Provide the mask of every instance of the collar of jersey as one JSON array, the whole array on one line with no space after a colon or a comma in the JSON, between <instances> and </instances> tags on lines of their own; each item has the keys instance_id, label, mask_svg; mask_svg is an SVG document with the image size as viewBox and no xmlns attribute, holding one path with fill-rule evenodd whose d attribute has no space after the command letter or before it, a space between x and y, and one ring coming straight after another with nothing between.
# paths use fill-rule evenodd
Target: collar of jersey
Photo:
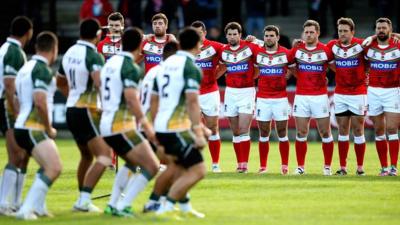
<instances>
[{"instance_id":1,"label":"collar of jersey","mask_svg":"<svg viewBox=\"0 0 400 225\"><path fill-rule=\"evenodd\" d=\"M7 39L7 43L8 42L18 45L20 48L22 46L21 42L14 38L10 37L8 37Z\"/></svg>"},{"instance_id":2,"label":"collar of jersey","mask_svg":"<svg viewBox=\"0 0 400 225\"><path fill-rule=\"evenodd\" d=\"M47 65L49 64L48 60L44 57L40 55L36 55L32 56L32 59L43 62L44 63Z\"/></svg>"},{"instance_id":3,"label":"collar of jersey","mask_svg":"<svg viewBox=\"0 0 400 225\"><path fill-rule=\"evenodd\" d=\"M120 52L119 51L118 55L125 56L131 58L133 61L134 57L133 56L130 52L124 51Z\"/></svg>"},{"instance_id":4,"label":"collar of jersey","mask_svg":"<svg viewBox=\"0 0 400 225\"><path fill-rule=\"evenodd\" d=\"M96 46L93 44L87 41L82 40L78 40L77 43L83 45L85 45L95 50L96 50Z\"/></svg>"},{"instance_id":5,"label":"collar of jersey","mask_svg":"<svg viewBox=\"0 0 400 225\"><path fill-rule=\"evenodd\" d=\"M188 57L194 61L195 61L195 56L190 53L186 51L180 50L178 50L177 53L179 55L187 56Z\"/></svg>"}]
</instances>

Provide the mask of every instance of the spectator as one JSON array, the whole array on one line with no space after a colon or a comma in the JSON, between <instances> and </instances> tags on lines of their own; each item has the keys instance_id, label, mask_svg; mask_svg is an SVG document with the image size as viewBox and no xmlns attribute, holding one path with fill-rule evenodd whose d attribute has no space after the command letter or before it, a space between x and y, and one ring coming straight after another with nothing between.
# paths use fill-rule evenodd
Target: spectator
<instances>
[{"instance_id":1,"label":"spectator","mask_svg":"<svg viewBox=\"0 0 400 225\"><path fill-rule=\"evenodd\" d=\"M112 13L113 11L112 5L110 4L109 0L85 0L82 5L81 7L80 14L80 19L82 20L88 18L94 18L98 20L100 22L101 26L105 26L107 25L107 21L108 15Z\"/></svg>"}]
</instances>

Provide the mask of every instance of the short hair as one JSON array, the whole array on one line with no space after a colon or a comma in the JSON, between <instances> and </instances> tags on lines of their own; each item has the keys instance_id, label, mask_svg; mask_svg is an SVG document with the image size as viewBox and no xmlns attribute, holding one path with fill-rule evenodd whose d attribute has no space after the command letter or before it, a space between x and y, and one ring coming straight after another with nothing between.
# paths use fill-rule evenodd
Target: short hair
<instances>
[{"instance_id":1,"label":"short hair","mask_svg":"<svg viewBox=\"0 0 400 225\"><path fill-rule=\"evenodd\" d=\"M201 31L206 31L206 27L204 23L202 21L196 20L198 21L194 21L191 25L191 27L197 28L201 28L203 30Z\"/></svg>"},{"instance_id":2,"label":"short hair","mask_svg":"<svg viewBox=\"0 0 400 225\"><path fill-rule=\"evenodd\" d=\"M382 23L386 23L391 27L392 27L392 23L390 19L388 18L382 17L377 19L375 24Z\"/></svg>"},{"instance_id":3,"label":"short hair","mask_svg":"<svg viewBox=\"0 0 400 225\"><path fill-rule=\"evenodd\" d=\"M176 41L171 41L166 43L163 49L163 55L162 53L163 60L167 59L170 56L174 54L178 51L179 45Z\"/></svg>"},{"instance_id":4,"label":"short hair","mask_svg":"<svg viewBox=\"0 0 400 225\"><path fill-rule=\"evenodd\" d=\"M48 31L44 31L40 33L39 33L36 39L35 47L36 51L45 52L49 52L53 50L56 45L58 45L58 39L56 35L52 32Z\"/></svg>"},{"instance_id":5,"label":"short hair","mask_svg":"<svg viewBox=\"0 0 400 225\"><path fill-rule=\"evenodd\" d=\"M92 39L96 37L98 33L97 33L100 29L100 24L97 19L90 18L82 21L80 25L80 37L83 39Z\"/></svg>"},{"instance_id":6,"label":"short hair","mask_svg":"<svg viewBox=\"0 0 400 225\"><path fill-rule=\"evenodd\" d=\"M168 26L168 19L165 14L161 13L158 13L156 14L152 17L151 22L156 21L154 20L162 19L167 26Z\"/></svg>"},{"instance_id":7,"label":"short hair","mask_svg":"<svg viewBox=\"0 0 400 225\"><path fill-rule=\"evenodd\" d=\"M25 35L30 29L33 29L33 25L31 20L25 16L17 16L12 20L10 30L10 34L17 37L21 37Z\"/></svg>"},{"instance_id":8,"label":"short hair","mask_svg":"<svg viewBox=\"0 0 400 225\"><path fill-rule=\"evenodd\" d=\"M308 20L303 24L303 28L307 27L314 26L317 32L320 32L320 26L318 22L314 20Z\"/></svg>"},{"instance_id":9,"label":"short hair","mask_svg":"<svg viewBox=\"0 0 400 225\"><path fill-rule=\"evenodd\" d=\"M199 35L197 31L194 28L190 27L186 27L180 32L178 37L181 49L184 50L190 50L194 48L200 41L201 40Z\"/></svg>"},{"instance_id":10,"label":"short hair","mask_svg":"<svg viewBox=\"0 0 400 225\"><path fill-rule=\"evenodd\" d=\"M139 48L139 47L141 44L143 36L143 34L142 30L136 27L130 27L126 30L125 30L122 36L122 47L123 51L127 51L130 52L134 51Z\"/></svg>"},{"instance_id":11,"label":"short hair","mask_svg":"<svg viewBox=\"0 0 400 225\"><path fill-rule=\"evenodd\" d=\"M280 34L279 28L277 26L273 25L266 25L263 31L264 35L266 31L270 31L268 32L272 31L275 32L276 36L279 36Z\"/></svg>"},{"instance_id":12,"label":"short hair","mask_svg":"<svg viewBox=\"0 0 400 225\"><path fill-rule=\"evenodd\" d=\"M354 21L350 18L346 18L342 17L337 20L337 24L338 26L341 25L347 25L349 26L351 31L353 31L355 29L355 25Z\"/></svg>"},{"instance_id":13,"label":"short hair","mask_svg":"<svg viewBox=\"0 0 400 225\"><path fill-rule=\"evenodd\" d=\"M240 24L236 22L231 22L227 24L224 29L224 33L227 34L227 32L229 29L233 30L237 29L240 34L242 33L242 28Z\"/></svg>"},{"instance_id":14,"label":"short hair","mask_svg":"<svg viewBox=\"0 0 400 225\"><path fill-rule=\"evenodd\" d=\"M119 12L115 12L111 13L108 17L108 20L115 21L121 21L122 24L124 24L124 19L123 15Z\"/></svg>"}]
</instances>

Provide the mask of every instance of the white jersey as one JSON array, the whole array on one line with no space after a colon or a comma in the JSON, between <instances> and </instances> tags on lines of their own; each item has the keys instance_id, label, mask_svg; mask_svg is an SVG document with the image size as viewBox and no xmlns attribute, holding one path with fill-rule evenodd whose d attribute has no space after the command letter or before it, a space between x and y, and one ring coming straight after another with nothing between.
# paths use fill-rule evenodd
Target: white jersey
<instances>
[{"instance_id":1,"label":"white jersey","mask_svg":"<svg viewBox=\"0 0 400 225\"><path fill-rule=\"evenodd\" d=\"M1 46L0 51L0 98L2 98L4 93L4 87L3 80L5 76L16 76L18 71L26 62L26 56L24 52L21 47L21 43L17 40L13 38L7 38L7 41Z\"/></svg>"},{"instance_id":2,"label":"white jersey","mask_svg":"<svg viewBox=\"0 0 400 225\"><path fill-rule=\"evenodd\" d=\"M150 106L151 94L153 90L154 80L156 76L161 71L161 64L159 64L149 70L143 79L140 86L140 97L142 109L142 112L147 116L150 110Z\"/></svg>"},{"instance_id":3,"label":"white jersey","mask_svg":"<svg viewBox=\"0 0 400 225\"><path fill-rule=\"evenodd\" d=\"M49 120L52 121L53 98L56 88L55 80L48 65L47 59L38 55L34 55L31 60L22 67L18 73L15 81L17 94L20 107L20 111L15 124L15 128L20 128L38 130L45 130L45 125L41 120L37 110L34 105L33 98L35 92L45 92L47 95L47 104Z\"/></svg>"},{"instance_id":4,"label":"white jersey","mask_svg":"<svg viewBox=\"0 0 400 225\"><path fill-rule=\"evenodd\" d=\"M189 115L186 109L186 102L185 93L190 92L198 92L200 83L202 77L200 69L195 64L195 57L191 54L184 51L179 51L174 55L167 58L161 66L162 73L157 73L153 89L159 96L159 105L158 112L155 119L154 126L156 131L165 133L168 132L178 132L190 129L191 123L189 119Z\"/></svg>"},{"instance_id":5,"label":"white jersey","mask_svg":"<svg viewBox=\"0 0 400 225\"><path fill-rule=\"evenodd\" d=\"M67 107L90 108L97 108L98 103L97 94L93 81L91 77L91 73L100 70L104 63L103 57L97 53L96 47L91 43L79 39L76 44L69 48L62 60L59 71L59 75L67 77L69 88L69 93L66 105Z\"/></svg>"},{"instance_id":6,"label":"white jersey","mask_svg":"<svg viewBox=\"0 0 400 225\"><path fill-rule=\"evenodd\" d=\"M138 65L134 63L133 56L127 52L121 52L109 59L101 71L101 98L103 106L102 107L102 113L100 123L100 131L103 136L109 136L117 133L121 133L130 130L135 129L135 120L128 108L125 101L124 93L124 89L129 88L137 88L140 79L142 74L141 70Z\"/></svg>"}]
</instances>

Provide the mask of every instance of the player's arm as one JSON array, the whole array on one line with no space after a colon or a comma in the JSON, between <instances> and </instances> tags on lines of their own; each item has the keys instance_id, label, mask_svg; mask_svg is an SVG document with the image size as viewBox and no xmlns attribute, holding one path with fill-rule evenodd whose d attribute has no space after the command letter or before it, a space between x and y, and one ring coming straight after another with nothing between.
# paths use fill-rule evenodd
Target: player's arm
<instances>
[{"instance_id":1,"label":"player's arm","mask_svg":"<svg viewBox=\"0 0 400 225\"><path fill-rule=\"evenodd\" d=\"M100 54L93 52L89 52L88 50L86 60L86 66L88 70L93 81L93 83L97 91L100 91L101 86L101 82L100 73L101 69L104 64L104 59Z\"/></svg>"},{"instance_id":2,"label":"player's arm","mask_svg":"<svg viewBox=\"0 0 400 225\"><path fill-rule=\"evenodd\" d=\"M19 69L24 65L24 60L22 55L18 53L19 54L12 52L15 54L10 53L5 55L3 63L4 63L3 77L3 81L5 90L5 96L8 103L8 105L14 114L15 115L17 115L19 111L19 105L16 96L15 78Z\"/></svg>"},{"instance_id":3,"label":"player's arm","mask_svg":"<svg viewBox=\"0 0 400 225\"><path fill-rule=\"evenodd\" d=\"M58 89L64 97L68 97L69 91L68 82L64 74L62 74L58 73L56 77L56 84Z\"/></svg>"},{"instance_id":4,"label":"player's arm","mask_svg":"<svg viewBox=\"0 0 400 225\"><path fill-rule=\"evenodd\" d=\"M216 79L218 79L223 75L224 75L227 69L225 64L223 63L221 63L217 66L216 71Z\"/></svg>"},{"instance_id":5,"label":"player's arm","mask_svg":"<svg viewBox=\"0 0 400 225\"><path fill-rule=\"evenodd\" d=\"M328 63L328 68L334 72L336 72L336 66L334 61L332 61Z\"/></svg>"},{"instance_id":6,"label":"player's arm","mask_svg":"<svg viewBox=\"0 0 400 225\"><path fill-rule=\"evenodd\" d=\"M8 103L8 105L14 114L15 115L17 115L19 111L19 105L17 100L16 102L16 94L15 96L16 91L15 84L15 77L13 76L9 76L5 75L3 79L5 90L5 96Z\"/></svg>"}]
</instances>

